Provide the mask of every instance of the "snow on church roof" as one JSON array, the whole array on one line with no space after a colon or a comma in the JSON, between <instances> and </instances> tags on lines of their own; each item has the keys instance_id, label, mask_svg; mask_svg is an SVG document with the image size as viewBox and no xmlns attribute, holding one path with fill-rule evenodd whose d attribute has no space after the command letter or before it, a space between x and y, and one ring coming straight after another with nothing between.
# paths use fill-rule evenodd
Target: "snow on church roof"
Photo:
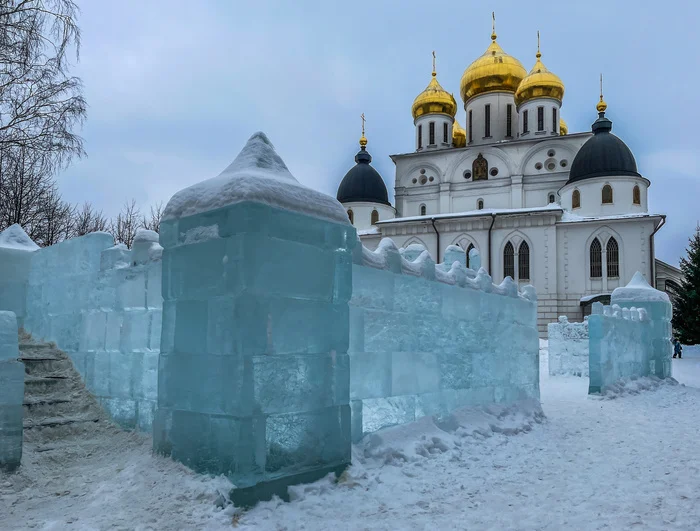
<instances>
[{"instance_id":1,"label":"snow on church roof","mask_svg":"<svg viewBox=\"0 0 700 531\"><path fill-rule=\"evenodd\" d=\"M560 222L565 223L586 222L597 221L629 219L655 217L663 217L663 215L659 214L638 213L604 216L583 216L570 212L565 211L561 218Z\"/></svg>"},{"instance_id":2,"label":"snow on church roof","mask_svg":"<svg viewBox=\"0 0 700 531\"><path fill-rule=\"evenodd\" d=\"M484 209L455 213L418 216L396 218L377 222L378 225L415 221L428 221L433 220L472 217L478 217L489 216L493 214L500 215L512 215L534 213L561 212L563 208L552 204L542 207L503 209Z\"/></svg>"},{"instance_id":3,"label":"snow on church roof","mask_svg":"<svg viewBox=\"0 0 700 531\"><path fill-rule=\"evenodd\" d=\"M270 141L264 133L258 132L251 136L247 143L232 163L218 176L198 183L176 193L167 204L163 219L170 219L191 216L204 212L247 201L264 204L345 224L350 222L343 206L334 198L300 184L290 172Z\"/></svg>"}]
</instances>

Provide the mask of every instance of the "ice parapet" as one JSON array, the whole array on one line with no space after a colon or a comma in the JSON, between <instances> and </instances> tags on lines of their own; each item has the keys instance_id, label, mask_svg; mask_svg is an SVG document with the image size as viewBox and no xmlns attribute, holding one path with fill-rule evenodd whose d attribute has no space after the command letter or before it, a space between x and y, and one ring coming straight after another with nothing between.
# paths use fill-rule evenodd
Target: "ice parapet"
<instances>
[{"instance_id":1,"label":"ice parapet","mask_svg":"<svg viewBox=\"0 0 700 531\"><path fill-rule=\"evenodd\" d=\"M19 325L23 325L26 312L26 303L29 266L33 252L39 248L29 237L19 225L15 224L0 232L0 310L12 311L16 314Z\"/></svg>"},{"instance_id":2,"label":"ice parapet","mask_svg":"<svg viewBox=\"0 0 700 531\"><path fill-rule=\"evenodd\" d=\"M570 323L566 317L562 315L556 323L548 323L549 375L566 375L588 377L589 373L589 339L588 322Z\"/></svg>"},{"instance_id":3,"label":"ice parapet","mask_svg":"<svg viewBox=\"0 0 700 531\"><path fill-rule=\"evenodd\" d=\"M304 204L299 204L301 189L263 135L257 134L216 183L202 183L176 195L167 207L168 217L160 226L163 246L163 328L159 366L158 408L154 429L154 448L198 470L228 475L238 488L250 489L251 497L262 496L286 484L311 480L348 465L350 458L349 361L347 353L349 323L348 306L352 283L352 251L357 237L342 207L333 199L304 189ZM214 185L225 193L241 184L243 191L236 201L210 202L204 197ZM274 201L258 200L257 192L274 183ZM289 192L295 204L278 199Z\"/></svg>"},{"instance_id":4,"label":"ice parapet","mask_svg":"<svg viewBox=\"0 0 700 531\"><path fill-rule=\"evenodd\" d=\"M457 248L445 252L445 263L435 265L422 246L410 246L401 253L390 239L383 239L374 252L359 246L354 253L352 298L350 304L350 386L353 440L358 440L365 434L389 425L405 423L425 415L445 415L459 407L492 403L509 403L526 398L539 398L539 343L536 325L536 296L532 287L522 294L518 293L517 286L509 279L497 287L485 270L474 271L467 269L462 259L456 260Z\"/></svg>"},{"instance_id":5,"label":"ice parapet","mask_svg":"<svg viewBox=\"0 0 700 531\"><path fill-rule=\"evenodd\" d=\"M628 286L614 290L611 296L611 307L594 302L589 322L589 364L590 374L589 393L599 393L622 378L653 376L660 378L671 377L671 326L672 308L667 296L650 287L640 273L636 273Z\"/></svg>"},{"instance_id":6,"label":"ice parapet","mask_svg":"<svg viewBox=\"0 0 700 531\"><path fill-rule=\"evenodd\" d=\"M12 471L20 465L22 453L24 382L25 373L24 364L17 360L19 354L17 342L18 332L16 316L11 312L0 312L0 470Z\"/></svg>"}]
</instances>

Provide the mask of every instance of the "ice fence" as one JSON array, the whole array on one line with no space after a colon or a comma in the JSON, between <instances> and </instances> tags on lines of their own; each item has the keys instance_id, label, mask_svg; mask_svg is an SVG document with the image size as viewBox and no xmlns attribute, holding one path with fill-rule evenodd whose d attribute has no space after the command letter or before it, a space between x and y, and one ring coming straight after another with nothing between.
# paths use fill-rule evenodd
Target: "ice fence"
<instances>
[{"instance_id":1,"label":"ice fence","mask_svg":"<svg viewBox=\"0 0 700 531\"><path fill-rule=\"evenodd\" d=\"M600 393L620 379L648 376L666 378L671 376L671 358L672 354L671 331L672 306L666 294L651 287L638 271L626 287L615 289L611 296L611 306L604 306L600 303L594 303L588 322L589 332L589 393Z\"/></svg>"},{"instance_id":2,"label":"ice fence","mask_svg":"<svg viewBox=\"0 0 700 531\"><path fill-rule=\"evenodd\" d=\"M588 318L583 322L571 323L566 316L560 316L557 323L548 323L549 374L553 376L561 375L587 377L589 376L589 341Z\"/></svg>"},{"instance_id":3,"label":"ice fence","mask_svg":"<svg viewBox=\"0 0 700 531\"><path fill-rule=\"evenodd\" d=\"M27 235L19 225L15 224L0 232L0 311L12 311L16 316L19 326L23 326L26 312L26 304L27 290L30 262L33 252L39 248Z\"/></svg>"},{"instance_id":4,"label":"ice fence","mask_svg":"<svg viewBox=\"0 0 700 531\"><path fill-rule=\"evenodd\" d=\"M391 239L383 239L375 252L357 244L353 256L353 287L350 305L350 391L353 439L358 440L365 434L387 426L409 422L426 415L445 415L460 407L494 403L508 403L527 398L539 399L539 343L536 325L536 297L534 288L527 286L521 294L509 276L497 287L483 268L477 272L465 267L466 257L464 251L452 246L445 251L446 262L436 265L426 250L415 244L399 251Z\"/></svg>"},{"instance_id":5,"label":"ice fence","mask_svg":"<svg viewBox=\"0 0 700 531\"><path fill-rule=\"evenodd\" d=\"M66 241L31 253L27 293L27 313L24 326L35 338L55 342L59 348L68 354L90 390L114 420L125 426L147 431L151 429L157 396L157 370L160 345L162 304L161 289L161 249L156 232L139 230L131 250L122 245L115 245L111 234L97 232Z\"/></svg>"}]
</instances>

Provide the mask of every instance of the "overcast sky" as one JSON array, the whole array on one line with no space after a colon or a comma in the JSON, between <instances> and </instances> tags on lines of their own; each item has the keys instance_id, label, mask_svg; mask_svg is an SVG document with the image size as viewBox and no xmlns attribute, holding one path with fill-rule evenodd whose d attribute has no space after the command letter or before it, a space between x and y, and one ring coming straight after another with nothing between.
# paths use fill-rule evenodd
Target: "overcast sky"
<instances>
[{"instance_id":1,"label":"overcast sky","mask_svg":"<svg viewBox=\"0 0 700 531\"><path fill-rule=\"evenodd\" d=\"M430 79L432 49L437 53L439 82L459 99L459 81L464 70L490 43L491 11L496 10L498 42L529 70L535 61L537 29L541 32L543 62L566 83L562 114L572 132L587 131L595 118L599 72L604 72L608 117L614 121L614 130L633 150L641 173L651 180L649 210L668 215L668 223L657 235L657 257L676 265L697 222L700 193L700 107L697 96L700 85L700 32L696 29L700 5L686 1L645 2L588 0L584 2L540 1L527 5L512 1L458 1L441 3L418 1L358 1L124 0L113 2L78 0L82 11L79 23L83 33L80 61L72 71L83 79L90 113L83 131L88 157L74 163L58 177L65 198L74 202L90 201L110 216L133 196L142 207L167 200L178 190L216 175L230 163L254 131L265 131L294 175L303 183L334 196L341 178L354 163L362 111L367 116L368 149L393 196L394 166L388 155L412 151L414 138L410 104ZM464 109L456 116L464 127Z\"/></svg>"}]
</instances>

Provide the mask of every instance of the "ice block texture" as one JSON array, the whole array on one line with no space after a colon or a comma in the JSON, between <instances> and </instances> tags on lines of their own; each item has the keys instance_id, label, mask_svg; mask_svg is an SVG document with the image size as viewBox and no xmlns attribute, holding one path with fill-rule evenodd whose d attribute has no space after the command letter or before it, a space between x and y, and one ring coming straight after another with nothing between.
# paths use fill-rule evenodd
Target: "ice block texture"
<instances>
[{"instance_id":1,"label":"ice block texture","mask_svg":"<svg viewBox=\"0 0 700 531\"><path fill-rule=\"evenodd\" d=\"M125 427L151 431L157 396L157 374L162 306L160 246L150 231L140 232L132 251L121 245L115 246L111 234L94 233L39 250L32 254L27 299L28 314L25 325L34 337L56 342L57 346L68 354L84 379L86 385L113 419Z\"/></svg>"},{"instance_id":2,"label":"ice block texture","mask_svg":"<svg viewBox=\"0 0 700 531\"><path fill-rule=\"evenodd\" d=\"M20 465L22 453L23 423L24 377L25 372L23 363L17 360L19 354L17 337L18 333L16 316L11 312L0 312L0 470L12 471Z\"/></svg>"},{"instance_id":3,"label":"ice block texture","mask_svg":"<svg viewBox=\"0 0 700 531\"><path fill-rule=\"evenodd\" d=\"M570 323L566 317L562 315L556 323L548 323L549 375L562 375L588 377L589 373L589 339L588 322L576 323Z\"/></svg>"},{"instance_id":4,"label":"ice block texture","mask_svg":"<svg viewBox=\"0 0 700 531\"><path fill-rule=\"evenodd\" d=\"M493 403L508 403L527 398L539 398L539 343L536 325L536 296L533 287L519 292L510 278L497 287L483 268L477 273L466 268L462 260L454 260L449 251L444 254L452 263L435 265L424 249L412 262L405 258L409 253L399 251L391 240L383 239L375 252L358 245L354 252L352 298L350 304L350 349L352 424L353 439L386 426L408 422L425 415L445 415L460 407Z\"/></svg>"},{"instance_id":5,"label":"ice block texture","mask_svg":"<svg viewBox=\"0 0 700 531\"><path fill-rule=\"evenodd\" d=\"M168 205L169 216L160 227L163 247L163 329L159 367L158 409L154 426L154 450L165 453L199 471L228 475L239 489L280 481L297 482L315 472L322 473L350 462L349 360L347 353L349 330L348 301L351 294L351 253L356 236L343 211L343 223L309 213L312 204L289 209L253 194L249 200L210 204L211 210L202 211L201 194L197 192L190 207L178 193L174 205ZM240 178L243 187L258 189L257 177L279 184L292 177L266 138L255 134L228 170L215 185L224 190L234 190ZM258 174L284 172L284 179ZM174 217L178 213L196 213L185 217Z\"/></svg>"},{"instance_id":6,"label":"ice block texture","mask_svg":"<svg viewBox=\"0 0 700 531\"><path fill-rule=\"evenodd\" d=\"M614 290L611 299L612 306L604 306L599 303L594 303L593 312L589 319L589 368L590 372L589 393L604 392L607 387L623 378L650 376L665 378L671 376L671 326L672 308L667 296L663 293L650 287L640 273L636 273L628 286Z\"/></svg>"},{"instance_id":7,"label":"ice block texture","mask_svg":"<svg viewBox=\"0 0 700 531\"><path fill-rule=\"evenodd\" d=\"M22 326L25 318L26 308L27 287L31 254L39 248L29 237L19 225L15 224L0 232L0 310L12 311L16 314L19 325Z\"/></svg>"}]
</instances>

